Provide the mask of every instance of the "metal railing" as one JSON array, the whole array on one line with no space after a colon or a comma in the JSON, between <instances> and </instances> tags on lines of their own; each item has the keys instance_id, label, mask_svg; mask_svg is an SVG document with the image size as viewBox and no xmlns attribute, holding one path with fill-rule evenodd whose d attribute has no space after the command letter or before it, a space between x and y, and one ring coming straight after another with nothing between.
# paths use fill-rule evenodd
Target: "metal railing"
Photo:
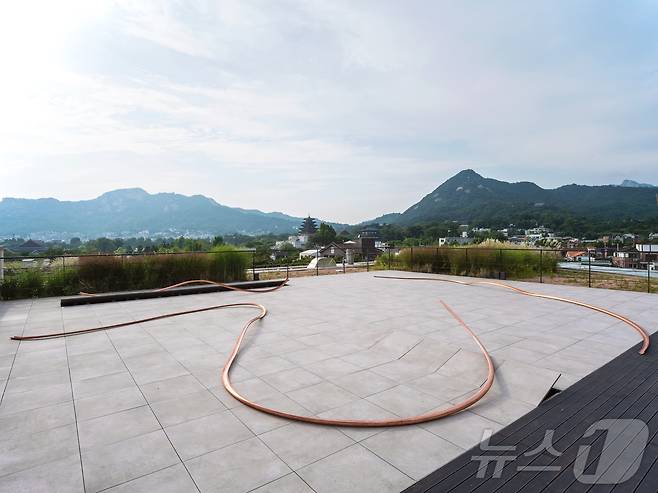
<instances>
[{"instance_id":1,"label":"metal railing","mask_svg":"<svg viewBox=\"0 0 658 493\"><path fill-rule=\"evenodd\" d=\"M100 289L109 289L110 284L115 290L148 289L196 278L224 281L334 274L371 270L373 262L369 257L349 264L343 259L338 259L334 265L324 265L320 262L309 269L309 263L313 257L322 257L322 248L316 248L313 256L301 258L298 251L278 250L261 251L254 249L237 249L222 251L110 253L14 256L0 255L1 275L5 277L0 283L0 299L40 296L54 296L72 294L82 290L96 292ZM164 261L162 266L155 275L144 275L151 281L135 282L135 273L123 273L141 262L157 264L159 260ZM126 279L114 279L114 284L76 276L81 266L85 266L84 274L89 274L96 264L100 273L108 271L107 277L132 277L133 283ZM231 259L235 260L236 256L241 257L239 271L233 266L219 268L211 262L194 262L200 259ZM162 271L170 268L171 274ZM181 262L171 261L181 257Z\"/></svg>"},{"instance_id":2,"label":"metal railing","mask_svg":"<svg viewBox=\"0 0 658 493\"><path fill-rule=\"evenodd\" d=\"M369 253L349 265L344 251L336 252L335 264L323 265L319 260L309 269L310 258L298 259L299 251L273 249L267 252L251 249L239 249L215 252L210 251L188 252L147 253L38 255L28 257L0 255L0 297L2 297L2 286L22 277L27 273L38 273L43 279L34 283L48 283L49 278L75 273L81 264L96 259L118 259L122 265L138 259L218 256L239 254L245 256L239 276L248 279L336 274L384 269L390 269L504 279L513 279L529 281L652 292L658 291L658 273L655 269L658 255L658 245L656 251L638 252L644 270L604 265L612 257L596 258L593 249L575 249L470 247L423 246L398 248L390 246L378 250L377 258ZM171 276L177 281L185 280L200 274L190 271ZM316 248L313 257L322 259L322 248ZM72 294L45 290L45 295ZM69 286L68 291L87 287L83 284L79 286ZM581 259L575 258L574 252L581 252ZM222 281L220 273L215 280Z\"/></svg>"},{"instance_id":3,"label":"metal railing","mask_svg":"<svg viewBox=\"0 0 658 493\"><path fill-rule=\"evenodd\" d=\"M651 292L657 292L658 285L658 245L646 245L650 248L646 251L632 252L636 259L633 263L640 268L621 267L615 264L614 249L573 249L490 247L437 247L433 246L403 247L400 254L405 258L397 261L388 253L388 267L406 270L503 279L507 278L528 281L544 282Z\"/></svg>"}]
</instances>

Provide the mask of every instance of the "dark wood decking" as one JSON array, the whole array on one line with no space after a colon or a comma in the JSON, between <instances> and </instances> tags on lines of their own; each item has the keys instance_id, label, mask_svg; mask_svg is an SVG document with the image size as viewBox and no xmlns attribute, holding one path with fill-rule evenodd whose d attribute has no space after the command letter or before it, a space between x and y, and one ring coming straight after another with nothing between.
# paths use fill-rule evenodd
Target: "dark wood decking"
<instances>
[{"instance_id":1,"label":"dark wood decking","mask_svg":"<svg viewBox=\"0 0 658 493\"><path fill-rule=\"evenodd\" d=\"M636 492L657 493L658 489L658 349L652 346L643 357L638 354L639 345L624 353L567 389L546 401L529 413L492 436L488 443L492 446L514 446L514 451L490 451L477 446L437 470L406 490L405 493L490 492L510 493L515 492ZM584 484L574 474L574 463L578 455L586 459L585 475L594 475L604 448L607 431L600 430L587 437L582 437L590 426L602 419L641 419L649 428L648 443L641 458L637 472L625 481L618 484ZM516 457L506 462L499 478L494 478L492 474L495 462L491 462L483 478L476 478L480 460L472 460L472 456L485 456ZM638 455L632 453L633 447L610 454L617 446L605 447L604 456L612 457L614 465L623 465L623 470L629 470ZM535 450L543 442L547 430L555 430L552 440L553 447L563 454L556 456L546 451L523 455ZM622 436L641 437L631 425ZM554 470L538 470L547 466Z\"/></svg>"}]
</instances>

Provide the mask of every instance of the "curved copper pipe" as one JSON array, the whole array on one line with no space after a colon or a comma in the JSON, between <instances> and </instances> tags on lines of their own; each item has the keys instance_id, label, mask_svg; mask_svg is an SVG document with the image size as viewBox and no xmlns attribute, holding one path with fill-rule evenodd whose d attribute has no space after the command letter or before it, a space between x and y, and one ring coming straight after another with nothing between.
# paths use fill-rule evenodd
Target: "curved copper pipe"
<instances>
[{"instance_id":1,"label":"curved copper pipe","mask_svg":"<svg viewBox=\"0 0 658 493\"><path fill-rule=\"evenodd\" d=\"M28 336L12 336L10 340L16 340L20 341L27 340L41 340L78 335L117 328L183 315L225 308L243 306L250 306L265 309L262 305L251 303L233 303L220 305L170 313L133 321L66 332L53 333ZM212 281L206 281L204 282L220 285L235 291L254 293L271 292L278 290L288 284L288 276L279 285L265 290L258 288L242 288ZM159 289L161 290L172 289L175 285ZM80 294L91 296L98 296L95 294L82 293ZM198 280L185 281L189 283L199 282Z\"/></svg>"},{"instance_id":2,"label":"curved copper pipe","mask_svg":"<svg viewBox=\"0 0 658 493\"><path fill-rule=\"evenodd\" d=\"M488 285L505 288L524 295L563 302L590 309L599 312L617 319L625 323L635 330L642 338L643 343L639 351L641 355L645 354L650 345L650 338L646 331L638 324L632 320L624 316L606 309L579 301L567 298L549 295L528 291L505 283L494 281L464 281L453 279L441 278L419 277L387 276L382 276L376 275L373 277L384 279L421 280L447 282L470 286L475 285Z\"/></svg>"},{"instance_id":3,"label":"curved copper pipe","mask_svg":"<svg viewBox=\"0 0 658 493\"><path fill-rule=\"evenodd\" d=\"M456 313L445 302L441 301L446 310L451 314L473 339L483 355L488 368L487 377L483 385L471 396L447 408L410 417L403 418L372 420L333 419L299 415L289 413L257 404L241 395L233 386L230 380L230 372L248 330L254 323L267 315L267 310L263 305L255 303L233 303L166 314L139 320L105 326L73 331L29 336L13 336L12 340L39 340L78 335L132 325L182 315L225 308L238 307L258 308L261 312L247 321L244 325L234 345L227 361L222 371L222 382L227 391L240 402L259 411L276 416L297 421L322 425L360 427L379 427L411 425L439 419L459 412L469 407L481 399L489 390L493 384L495 371L492 359L477 336ZM275 288L282 288L285 282ZM236 290L247 291L244 289L236 288Z\"/></svg>"},{"instance_id":4,"label":"curved copper pipe","mask_svg":"<svg viewBox=\"0 0 658 493\"><path fill-rule=\"evenodd\" d=\"M266 311L262 305L248 302L242 303L235 303L219 305L165 314L132 321L78 330L67 332L63 332L43 334L28 336L20 336L16 335L11 337L11 340L24 341L31 341L51 339L80 335L107 330L134 325L147 322L159 320L172 317L226 308L239 307L253 307L260 308Z\"/></svg>"},{"instance_id":5,"label":"curved copper pipe","mask_svg":"<svg viewBox=\"0 0 658 493\"><path fill-rule=\"evenodd\" d=\"M459 316L445 302L441 301L445 308L471 336L482 353L487 364L488 372L486 381L473 395L454 405L442 410L404 418L373 420L327 419L310 416L297 415L260 405L242 396L233 386L230 380L230 372L247 332L252 325L266 316L267 310L263 305L255 303L234 303L172 313L135 321L88 329L35 336L13 336L13 340L35 340L76 335L126 326L176 316L211 310L235 307L259 308L259 314L247 321L234 345L222 372L222 382L227 391L240 402L259 411L291 420L323 425L362 427L398 426L422 423L455 414L469 407L481 399L493 385L495 371L492 360L480 340ZM470 282L450 279L414 277L374 276L380 278L411 280L426 280L450 282L465 285L490 285L511 290L520 294L564 302L591 309L618 319L628 324L642 335L644 343L639 353L644 354L649 345L649 337L641 327L630 319L605 309L571 299L531 292L504 283L492 281L474 281ZM257 290L241 289L232 286L228 288L238 291L257 292ZM281 285L266 291L273 291L285 286L285 280ZM188 284L199 281L189 281L181 284ZM172 289L175 285L162 289ZM213 280L206 282L215 284Z\"/></svg>"},{"instance_id":6,"label":"curved copper pipe","mask_svg":"<svg viewBox=\"0 0 658 493\"><path fill-rule=\"evenodd\" d=\"M140 320L81 330L31 336L13 336L12 340L36 340L77 335L126 326L182 315L218 309L237 307L257 308L260 312L245 323L222 371L222 382L227 391L240 402L259 411L291 420L323 425L362 427L398 426L422 423L451 415L460 412L477 402L486 394L493 384L495 371L491 358L480 340L459 316L445 302L441 301L445 308L471 336L482 353L487 365L488 371L486 381L473 395L458 403L442 410L404 418L373 420L327 419L310 416L297 415L260 405L242 396L233 386L230 380L230 372L248 330L254 323L267 315L267 310L263 305L255 303L233 303L166 314ZM628 324L642 336L644 342L639 354L644 354L649 346L650 340L644 329L630 319L605 309L571 299L531 292L504 283L492 281L475 281L469 282L451 279L416 277L374 276L380 278L410 280L426 280L450 282L465 285L483 284L509 289L520 294L564 302L591 309L618 319ZM262 292L275 291L285 285L287 278L281 285L266 290L246 289L225 285L229 289L248 292ZM161 289L170 289L177 286L199 282L222 285L213 281L200 280L188 281Z\"/></svg>"},{"instance_id":7,"label":"curved copper pipe","mask_svg":"<svg viewBox=\"0 0 658 493\"><path fill-rule=\"evenodd\" d=\"M457 413L469 407L477 402L486 394L493 384L495 371L492 359L479 339L475 334L455 312L446 303L440 301L446 309L471 336L480 350L487 364L488 371L486 381L475 393L466 399L442 410L430 412L410 417L391 419L368 420L338 419L323 418L293 414L260 405L242 396L233 386L230 381L230 370L239 352L243 340L250 326L263 316L251 318L243 328L222 371L222 382L227 391L237 400L250 407L262 412L284 418L302 422L323 425L354 427L382 427L401 426L421 423L431 421Z\"/></svg>"},{"instance_id":8,"label":"curved copper pipe","mask_svg":"<svg viewBox=\"0 0 658 493\"><path fill-rule=\"evenodd\" d=\"M204 284L220 286L233 291L256 293L265 293L275 291L279 289L289 281L288 275L282 282L282 284L271 288L241 288L228 284L209 280L201 279L189 280L161 288L155 289L154 292L161 292L187 285L194 284ZM81 292L78 295L87 296L99 296L95 293Z\"/></svg>"}]
</instances>

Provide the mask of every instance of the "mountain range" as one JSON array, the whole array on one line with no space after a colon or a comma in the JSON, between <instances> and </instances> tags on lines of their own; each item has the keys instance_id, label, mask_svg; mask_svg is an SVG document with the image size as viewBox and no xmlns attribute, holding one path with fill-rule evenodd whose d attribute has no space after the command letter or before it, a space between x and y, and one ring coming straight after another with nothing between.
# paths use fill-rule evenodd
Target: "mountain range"
<instances>
[{"instance_id":1,"label":"mountain range","mask_svg":"<svg viewBox=\"0 0 658 493\"><path fill-rule=\"evenodd\" d=\"M564 218L575 217L613 223L623 221L656 220L658 227L658 188L626 180L620 185L591 186L571 184L552 189L544 189L531 182L521 182L511 183L483 177L469 168L460 172L446 181L419 201L400 214L390 214L376 218L374 222L408 225L438 221L456 221L483 226L533 222L549 224L560 224Z\"/></svg>"},{"instance_id":2,"label":"mountain range","mask_svg":"<svg viewBox=\"0 0 658 493\"><path fill-rule=\"evenodd\" d=\"M646 183L642 183L632 180L626 179L625 178L620 185L622 187L643 188L656 188L656 186L651 184Z\"/></svg>"},{"instance_id":3,"label":"mountain range","mask_svg":"<svg viewBox=\"0 0 658 493\"><path fill-rule=\"evenodd\" d=\"M113 236L133 236L137 234L195 235L237 233L251 234L292 232L300 225L302 220L279 212L266 213L261 211L228 207L202 195L186 196L173 193L150 194L139 188L110 191L92 200L74 201L60 201L52 198L32 199L4 198L0 203L0 237L15 236L74 236L92 237L104 235Z\"/></svg>"},{"instance_id":4,"label":"mountain range","mask_svg":"<svg viewBox=\"0 0 658 493\"><path fill-rule=\"evenodd\" d=\"M192 236L237 233L250 234L293 233L303 219L278 212L266 213L262 211L228 207L202 195L186 196L173 193L150 194L138 187L108 192L92 200L74 201L60 201L52 198L38 199L4 198L0 203L0 236L68 237L127 236L143 235ZM531 182L511 183L484 177L469 168L458 173L403 212L384 215L366 223L410 225L440 221L455 221L483 226L534 223L558 227L573 219L595 221L605 227L636 221L644 221L658 228L658 188L628 180L619 185L592 186L571 184L552 189L544 189ZM331 223L338 231L347 225Z\"/></svg>"}]
</instances>

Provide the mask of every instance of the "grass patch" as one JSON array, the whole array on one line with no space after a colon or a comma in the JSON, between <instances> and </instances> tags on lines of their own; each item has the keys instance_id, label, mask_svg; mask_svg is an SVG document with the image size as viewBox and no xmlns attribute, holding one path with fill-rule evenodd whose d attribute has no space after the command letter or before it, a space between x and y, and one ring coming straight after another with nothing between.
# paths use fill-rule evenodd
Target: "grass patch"
<instances>
[{"instance_id":1,"label":"grass patch","mask_svg":"<svg viewBox=\"0 0 658 493\"><path fill-rule=\"evenodd\" d=\"M551 252L544 252L534 249L514 248L516 249L483 247L423 247L403 248L398 255L390 255L386 253L377 258L376 267L382 269L397 269L417 272L438 273L454 275L493 278L499 278L502 272L506 278L515 279L525 279L538 277L541 271L545 275L551 275L556 271L558 259L556 255Z\"/></svg>"},{"instance_id":2,"label":"grass patch","mask_svg":"<svg viewBox=\"0 0 658 493\"><path fill-rule=\"evenodd\" d=\"M658 279L652 277L650 285L646 277L596 272L591 272L591 287L616 290L658 293ZM548 279L544 279L547 283L581 286L588 287L590 280L587 271L579 271L568 269L558 269L557 272Z\"/></svg>"},{"instance_id":3,"label":"grass patch","mask_svg":"<svg viewBox=\"0 0 658 493\"><path fill-rule=\"evenodd\" d=\"M151 289L163 287L192 279L205 279L220 282L230 282L246 280L246 270L250 263L250 256L227 246L215 247L211 253L196 254L132 256L98 256L80 257L75 268L57 268L46 270L37 268L8 273L4 281L0 286L0 298L4 300L36 297L73 295L81 291L96 293L128 290Z\"/></svg>"}]
</instances>

